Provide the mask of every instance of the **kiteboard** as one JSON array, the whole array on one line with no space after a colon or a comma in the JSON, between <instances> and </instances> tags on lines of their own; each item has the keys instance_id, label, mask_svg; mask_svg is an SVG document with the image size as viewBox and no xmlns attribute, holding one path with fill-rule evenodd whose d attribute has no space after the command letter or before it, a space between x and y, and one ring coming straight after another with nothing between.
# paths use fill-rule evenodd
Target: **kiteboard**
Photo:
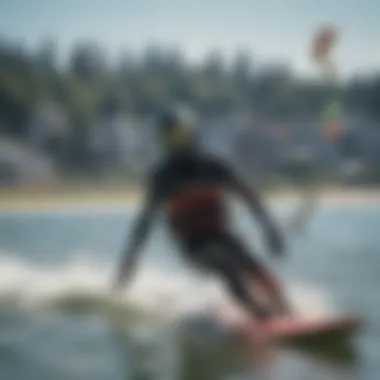
<instances>
[{"instance_id":1,"label":"kiteboard","mask_svg":"<svg viewBox=\"0 0 380 380\"><path fill-rule=\"evenodd\" d=\"M351 337L361 327L362 323L361 319L356 317L327 317L323 318L289 317L278 317L266 321L251 323L242 323L233 327L245 338L252 341L259 340L269 342L281 342L288 343L307 340L338 339L346 339Z\"/></svg>"}]
</instances>

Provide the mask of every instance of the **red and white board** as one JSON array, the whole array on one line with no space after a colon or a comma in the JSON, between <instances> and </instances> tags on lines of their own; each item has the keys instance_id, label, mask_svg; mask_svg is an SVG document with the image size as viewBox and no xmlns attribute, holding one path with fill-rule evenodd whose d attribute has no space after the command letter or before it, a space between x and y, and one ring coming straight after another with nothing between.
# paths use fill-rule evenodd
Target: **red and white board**
<instances>
[{"instance_id":1,"label":"red and white board","mask_svg":"<svg viewBox=\"0 0 380 380\"><path fill-rule=\"evenodd\" d=\"M356 332L361 327L361 321L359 318L351 317L302 318L288 317L282 317L263 322L251 323L240 323L232 327L249 340L282 341L290 341L298 339L313 338L323 335L327 336L329 334L333 335L349 336Z\"/></svg>"}]
</instances>

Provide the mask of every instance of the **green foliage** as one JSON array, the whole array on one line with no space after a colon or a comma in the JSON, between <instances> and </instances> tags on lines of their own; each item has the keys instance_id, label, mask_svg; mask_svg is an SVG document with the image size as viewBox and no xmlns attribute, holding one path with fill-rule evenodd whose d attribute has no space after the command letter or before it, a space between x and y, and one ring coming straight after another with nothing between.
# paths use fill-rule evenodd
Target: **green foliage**
<instances>
[{"instance_id":1,"label":"green foliage","mask_svg":"<svg viewBox=\"0 0 380 380\"><path fill-rule=\"evenodd\" d=\"M191 64L176 50L164 49L157 46L148 46L142 57L135 57L128 53L124 53L117 62L107 62L107 54L93 42L78 42L71 50L66 66L59 66L56 54L57 48L51 40L45 40L32 54L20 45L2 42L0 46L0 123L9 126L10 132L22 137L23 131L21 125L26 123L31 113L35 108L50 102L59 102L71 117L79 119L85 124L89 124L100 115L108 115L123 111L147 114L153 113L172 100L180 100L189 102L206 114L217 114L247 109L262 115L269 114L273 117L295 117L303 115L318 115L326 102L332 95L341 94L349 109L366 112L380 119L380 76L371 80L357 79L340 89L305 81L295 77L284 65L267 65L264 69L255 67L255 61L244 51L240 52L231 64L227 65L222 56L217 52L212 52L199 64Z\"/></svg>"},{"instance_id":2,"label":"green foliage","mask_svg":"<svg viewBox=\"0 0 380 380\"><path fill-rule=\"evenodd\" d=\"M176 49L165 49L159 46L148 46L142 56L135 56L127 51L111 61L101 47L90 41L79 41L70 51L63 64L57 57L57 48L53 41L46 39L32 52L22 45L0 39L0 133L24 140L28 138L28 127L38 112L50 105L58 105L67 119L65 136L71 136L66 154L70 160L85 162L88 158L89 132L97 127L99 119L106 119L119 114L151 115L172 101L185 101L197 108L205 116L219 116L247 110L261 117L281 120L305 118L321 118L321 112L332 99L341 99L343 108L358 112L380 119L380 75L369 78L355 78L340 88L298 78L284 65L267 65L260 68L247 52L241 51L230 64L217 52L211 52L201 63L191 63Z\"/></svg>"}]
</instances>

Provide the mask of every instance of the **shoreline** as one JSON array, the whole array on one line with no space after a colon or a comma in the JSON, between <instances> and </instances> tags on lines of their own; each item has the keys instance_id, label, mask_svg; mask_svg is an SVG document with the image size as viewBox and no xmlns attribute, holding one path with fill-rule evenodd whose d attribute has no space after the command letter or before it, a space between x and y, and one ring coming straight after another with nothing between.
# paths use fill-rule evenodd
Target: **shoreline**
<instances>
[{"instance_id":1,"label":"shoreline","mask_svg":"<svg viewBox=\"0 0 380 380\"><path fill-rule=\"evenodd\" d=\"M97 209L104 209L116 207L132 207L140 203L142 199L143 193L141 189L128 186L115 188L86 188L36 189L0 189L0 212L31 212L60 210L64 211L68 209L74 210L80 208ZM347 206L360 205L380 204L380 188L366 189L340 189L326 188L321 190L317 196L320 204ZM270 202L284 204L290 204L299 202L302 196L295 191L283 190L262 192L264 199Z\"/></svg>"}]
</instances>

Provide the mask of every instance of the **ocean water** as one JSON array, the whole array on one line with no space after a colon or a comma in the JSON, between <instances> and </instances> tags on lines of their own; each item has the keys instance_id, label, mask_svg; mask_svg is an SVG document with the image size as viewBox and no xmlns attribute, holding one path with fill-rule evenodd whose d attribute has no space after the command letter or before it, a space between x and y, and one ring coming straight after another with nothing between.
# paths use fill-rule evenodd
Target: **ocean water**
<instances>
[{"instance_id":1,"label":"ocean water","mask_svg":"<svg viewBox=\"0 0 380 380\"><path fill-rule=\"evenodd\" d=\"M203 313L221 313L236 309L218 279L209 278L189 267L168 239L163 224L158 221L144 250L137 274L131 287L119 298L113 297L108 290L115 271L124 237L129 231L130 222L136 210L130 207L74 207L43 212L2 212L0 216L0 380L65 380L170 379L332 379L350 379L377 380L380 372L380 232L380 203L368 204L318 206L301 236L287 236L289 253L286 259L277 261L266 256L258 228L241 207L234 210L237 231L279 276L294 307L300 314L318 316L348 313L363 316L366 326L354 340L355 362L343 363L284 348L271 352L261 366L246 348L231 340L226 332L207 325L191 324L188 316ZM274 212L286 225L286 217L292 213L294 205L273 206Z\"/></svg>"}]
</instances>

